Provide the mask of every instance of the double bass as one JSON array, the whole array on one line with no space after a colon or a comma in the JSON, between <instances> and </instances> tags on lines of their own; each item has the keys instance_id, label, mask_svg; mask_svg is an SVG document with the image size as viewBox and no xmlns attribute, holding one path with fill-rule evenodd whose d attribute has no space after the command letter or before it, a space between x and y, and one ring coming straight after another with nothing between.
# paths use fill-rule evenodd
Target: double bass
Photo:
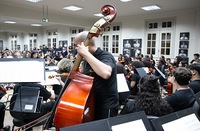
<instances>
[{"instance_id":1,"label":"double bass","mask_svg":"<svg viewBox=\"0 0 200 131\"><path fill-rule=\"evenodd\" d=\"M92 86L94 78L80 73L79 71L78 73L79 66L83 58L82 56L78 54L75 62L74 65L65 82L65 86L64 87L61 91L59 95L53 108L53 113L54 115L53 122L57 130L60 128L75 125L91 121L94 119L94 94L92 90ZM85 46L89 46L89 44L90 40L94 37L98 37L100 33L106 25L110 24L114 19L115 18L117 13L115 8L111 5L105 5L101 8L101 12L104 16L104 17L97 21L90 30L84 43ZM52 115L49 120L49 122L52 118Z\"/></svg>"}]
</instances>

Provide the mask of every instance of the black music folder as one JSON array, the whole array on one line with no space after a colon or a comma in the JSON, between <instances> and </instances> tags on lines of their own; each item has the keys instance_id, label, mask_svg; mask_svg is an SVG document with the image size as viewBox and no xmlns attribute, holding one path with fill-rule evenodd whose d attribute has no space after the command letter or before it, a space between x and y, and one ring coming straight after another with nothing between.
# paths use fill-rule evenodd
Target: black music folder
<instances>
[{"instance_id":1,"label":"black music folder","mask_svg":"<svg viewBox=\"0 0 200 131\"><path fill-rule=\"evenodd\" d=\"M141 112L130 113L130 114L113 117L112 117L105 119L95 121L81 124L78 125L61 128L60 127L60 131L134 131L153 131L149 121L144 111L139 111Z\"/></svg>"},{"instance_id":2,"label":"black music folder","mask_svg":"<svg viewBox=\"0 0 200 131\"><path fill-rule=\"evenodd\" d=\"M60 131L112 131L110 128L109 124L107 119L103 119L101 120L95 121L81 124L67 127L61 128L60 127Z\"/></svg>"},{"instance_id":3,"label":"black music folder","mask_svg":"<svg viewBox=\"0 0 200 131\"><path fill-rule=\"evenodd\" d=\"M112 131L134 131L132 130L137 131L153 131L152 127L144 111L138 111L140 112L129 113L131 114L121 115L116 117L112 117L108 118L109 123Z\"/></svg>"},{"instance_id":4,"label":"black music folder","mask_svg":"<svg viewBox=\"0 0 200 131\"><path fill-rule=\"evenodd\" d=\"M146 72L145 68L136 68L136 70L141 78L147 75L147 70Z\"/></svg>"},{"instance_id":5,"label":"black music folder","mask_svg":"<svg viewBox=\"0 0 200 131\"><path fill-rule=\"evenodd\" d=\"M21 86L18 90L17 96L14 106L13 110L16 111L30 113L35 113L38 111L36 110L38 106L37 103L38 105L38 100L41 101L41 99L39 99L40 89L36 87L32 88L27 86Z\"/></svg>"},{"instance_id":6,"label":"black music folder","mask_svg":"<svg viewBox=\"0 0 200 131\"><path fill-rule=\"evenodd\" d=\"M200 120L198 116L194 110L193 108L189 108L176 112L160 117L156 119L152 120L152 124L155 130L156 131L199 131L200 129Z\"/></svg>"}]
</instances>

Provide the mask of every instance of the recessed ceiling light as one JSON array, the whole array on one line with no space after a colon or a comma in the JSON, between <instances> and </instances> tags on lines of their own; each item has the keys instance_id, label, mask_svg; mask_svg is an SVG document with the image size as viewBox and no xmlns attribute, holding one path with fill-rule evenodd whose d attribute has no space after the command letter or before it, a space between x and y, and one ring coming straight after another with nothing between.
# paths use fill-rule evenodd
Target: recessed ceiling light
<instances>
[{"instance_id":1,"label":"recessed ceiling light","mask_svg":"<svg viewBox=\"0 0 200 131\"><path fill-rule=\"evenodd\" d=\"M24 0L26 1L36 3L44 0Z\"/></svg>"},{"instance_id":2,"label":"recessed ceiling light","mask_svg":"<svg viewBox=\"0 0 200 131\"><path fill-rule=\"evenodd\" d=\"M31 24L31 26L35 26L38 27L43 25L40 24Z\"/></svg>"},{"instance_id":3,"label":"recessed ceiling light","mask_svg":"<svg viewBox=\"0 0 200 131\"><path fill-rule=\"evenodd\" d=\"M71 5L73 6L69 6L62 8L65 9L72 11L77 11L82 9L82 8L77 6Z\"/></svg>"},{"instance_id":4,"label":"recessed ceiling light","mask_svg":"<svg viewBox=\"0 0 200 131\"><path fill-rule=\"evenodd\" d=\"M103 17L103 14L99 13L95 14L94 15L94 16Z\"/></svg>"},{"instance_id":5,"label":"recessed ceiling light","mask_svg":"<svg viewBox=\"0 0 200 131\"><path fill-rule=\"evenodd\" d=\"M133 0L119 0L122 2L128 2Z\"/></svg>"},{"instance_id":6,"label":"recessed ceiling light","mask_svg":"<svg viewBox=\"0 0 200 131\"><path fill-rule=\"evenodd\" d=\"M17 22L13 21L4 21L4 23L9 24L15 24Z\"/></svg>"},{"instance_id":7,"label":"recessed ceiling light","mask_svg":"<svg viewBox=\"0 0 200 131\"><path fill-rule=\"evenodd\" d=\"M140 7L144 10L149 11L161 9L159 6L153 5L151 6Z\"/></svg>"}]
</instances>

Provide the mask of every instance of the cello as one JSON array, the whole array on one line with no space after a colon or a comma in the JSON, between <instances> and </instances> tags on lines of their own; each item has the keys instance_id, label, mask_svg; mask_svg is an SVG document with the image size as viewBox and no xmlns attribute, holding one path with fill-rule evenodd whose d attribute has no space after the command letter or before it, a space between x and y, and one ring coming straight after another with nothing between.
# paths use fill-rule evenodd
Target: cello
<instances>
[{"instance_id":1,"label":"cello","mask_svg":"<svg viewBox=\"0 0 200 131\"><path fill-rule=\"evenodd\" d=\"M61 91L56 101L53 109L54 115L54 124L57 130L59 130L59 128L70 126L87 122L92 121L94 118L94 95L92 91L92 87L93 81L94 78L80 73L79 71L78 73L79 66L83 58L82 56L78 54L76 60L72 69L65 82L65 86L64 87ZM85 46L89 46L90 40L94 37L98 37L103 28L107 25L111 23L114 19L117 13L115 8L111 5L105 5L101 8L101 12L104 16L104 17L97 21L90 30L84 43ZM51 117L49 120L50 121Z\"/></svg>"}]
</instances>

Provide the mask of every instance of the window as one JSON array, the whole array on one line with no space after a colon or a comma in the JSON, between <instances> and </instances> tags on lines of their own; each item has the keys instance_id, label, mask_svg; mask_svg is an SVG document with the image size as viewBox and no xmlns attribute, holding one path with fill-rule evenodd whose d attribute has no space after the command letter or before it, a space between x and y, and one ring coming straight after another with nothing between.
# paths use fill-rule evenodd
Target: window
<instances>
[{"instance_id":1,"label":"window","mask_svg":"<svg viewBox=\"0 0 200 131\"><path fill-rule=\"evenodd\" d=\"M74 46L74 39L77 34L84 31L84 28L71 28L71 32L70 30L71 34L71 46Z\"/></svg>"},{"instance_id":2,"label":"window","mask_svg":"<svg viewBox=\"0 0 200 131\"><path fill-rule=\"evenodd\" d=\"M38 47L37 42L37 33L29 33L29 44L30 50L37 49L37 45Z\"/></svg>"},{"instance_id":3,"label":"window","mask_svg":"<svg viewBox=\"0 0 200 131\"><path fill-rule=\"evenodd\" d=\"M119 53L119 35L113 35L112 38L112 53Z\"/></svg>"},{"instance_id":4,"label":"window","mask_svg":"<svg viewBox=\"0 0 200 131\"><path fill-rule=\"evenodd\" d=\"M103 50L108 51L109 47L109 35L104 35L103 38Z\"/></svg>"},{"instance_id":5,"label":"window","mask_svg":"<svg viewBox=\"0 0 200 131\"><path fill-rule=\"evenodd\" d=\"M147 47L147 54L150 54L155 55L156 45L156 34L154 33L150 33L148 34Z\"/></svg>"},{"instance_id":6,"label":"window","mask_svg":"<svg viewBox=\"0 0 200 131\"><path fill-rule=\"evenodd\" d=\"M119 31L120 30L120 26L113 26L113 31Z\"/></svg>"},{"instance_id":7,"label":"window","mask_svg":"<svg viewBox=\"0 0 200 131\"><path fill-rule=\"evenodd\" d=\"M159 56L164 55L166 57L172 57L173 54L172 49L173 48L172 41L174 36L172 35L173 33L174 28L173 23L174 25L174 20L173 18L170 20L156 20L153 22L147 22L147 36L146 40L147 40L146 54L151 54L155 56L156 57L161 57Z\"/></svg>"},{"instance_id":8,"label":"window","mask_svg":"<svg viewBox=\"0 0 200 131\"><path fill-rule=\"evenodd\" d=\"M50 48L56 48L57 46L57 36L58 32L54 30L49 31L47 32L48 36L47 41L47 47Z\"/></svg>"},{"instance_id":9,"label":"window","mask_svg":"<svg viewBox=\"0 0 200 131\"><path fill-rule=\"evenodd\" d=\"M18 44L17 39L17 34L11 34L11 50L17 50L17 42Z\"/></svg>"},{"instance_id":10,"label":"window","mask_svg":"<svg viewBox=\"0 0 200 131\"><path fill-rule=\"evenodd\" d=\"M171 40L171 33L162 33L161 42L161 55L170 55Z\"/></svg>"},{"instance_id":11,"label":"window","mask_svg":"<svg viewBox=\"0 0 200 131\"><path fill-rule=\"evenodd\" d=\"M150 29L154 29L158 28L158 23L157 22L155 23L148 23L148 28Z\"/></svg>"},{"instance_id":12,"label":"window","mask_svg":"<svg viewBox=\"0 0 200 131\"><path fill-rule=\"evenodd\" d=\"M162 22L162 28L171 28L172 26L172 22L170 21L166 22Z\"/></svg>"},{"instance_id":13,"label":"window","mask_svg":"<svg viewBox=\"0 0 200 131\"><path fill-rule=\"evenodd\" d=\"M105 31L103 36L102 39L102 46L101 44L102 49L111 53L112 53L112 54L117 56L120 52L120 25L112 25L114 26L109 26L105 28L104 27L104 31Z\"/></svg>"}]
</instances>

